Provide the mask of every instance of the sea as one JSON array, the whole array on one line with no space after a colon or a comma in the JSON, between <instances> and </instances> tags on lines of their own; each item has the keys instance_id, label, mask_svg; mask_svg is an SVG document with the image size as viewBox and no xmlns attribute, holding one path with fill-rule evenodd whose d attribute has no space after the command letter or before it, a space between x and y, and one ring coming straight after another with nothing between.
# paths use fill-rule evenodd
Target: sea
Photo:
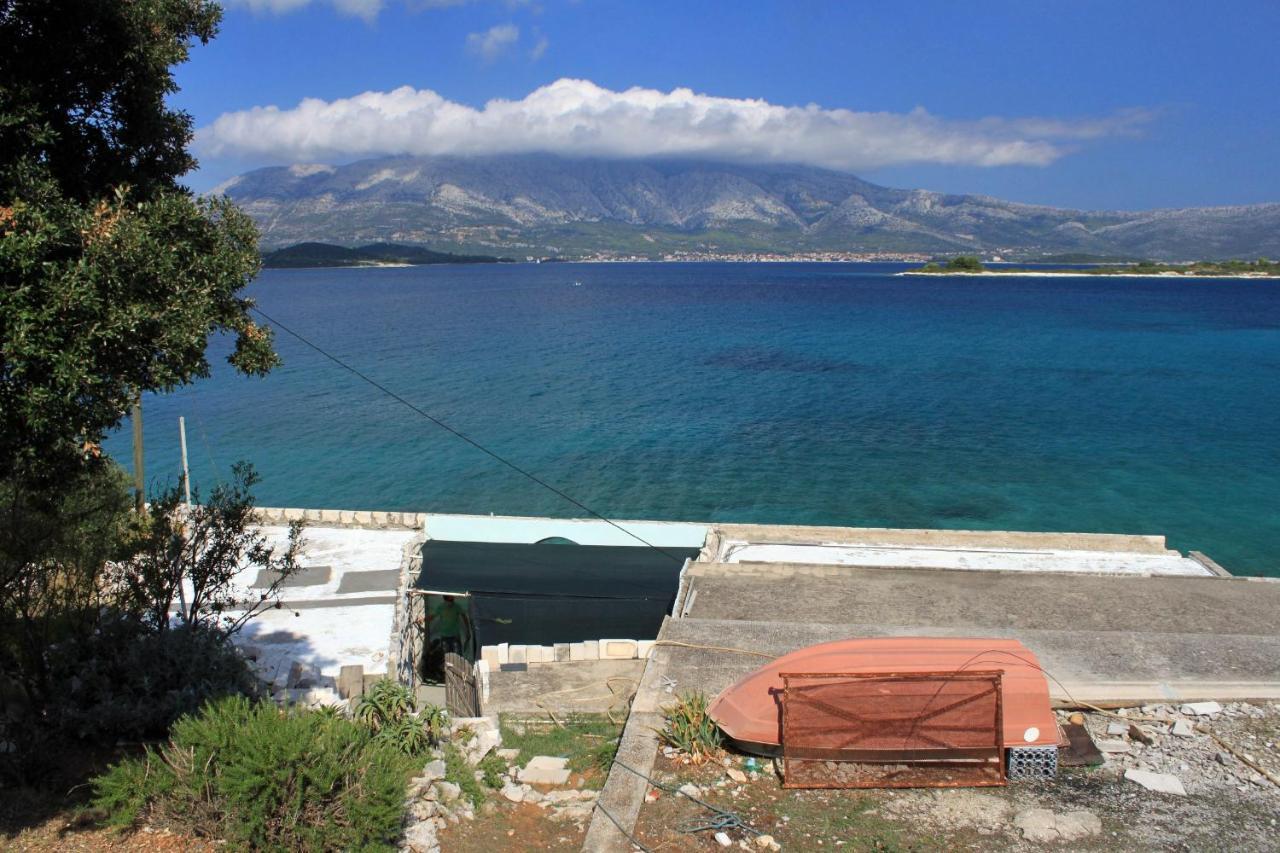
<instances>
[{"instance_id":1,"label":"sea","mask_svg":"<svg viewBox=\"0 0 1280 853\"><path fill-rule=\"evenodd\" d=\"M228 479L233 463L248 460L262 477L255 491L260 505L560 516L587 514L546 485L609 518L901 527L1164 534L1172 548L1203 551L1236 574L1280 575L1280 281L1089 277L912 277L893 264L710 263L520 264L264 271L247 292L267 314L320 349L276 329L283 365L263 379L239 376L225 362L229 341L211 341L212 376L181 390L144 399L146 477L153 488L177 482L180 469L178 417L185 417L192 481L203 492ZM129 467L128 423L108 441L107 451Z\"/></svg>"}]
</instances>

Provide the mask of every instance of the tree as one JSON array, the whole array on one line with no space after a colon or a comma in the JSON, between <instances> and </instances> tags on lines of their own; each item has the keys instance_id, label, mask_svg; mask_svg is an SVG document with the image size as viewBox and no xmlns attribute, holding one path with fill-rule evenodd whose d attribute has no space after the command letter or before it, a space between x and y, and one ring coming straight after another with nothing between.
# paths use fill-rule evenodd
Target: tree
<instances>
[{"instance_id":1,"label":"tree","mask_svg":"<svg viewBox=\"0 0 1280 853\"><path fill-rule=\"evenodd\" d=\"M195 164L187 149L192 136L191 117L164 104L176 88L170 66L186 59L192 41L207 42L216 33L220 8L202 0L0 0L0 281L0 479L18 477L39 489L96 460L98 443L142 392L170 390L208 374L205 347L210 334L229 333L237 339L230 361L246 374L264 373L276 363L269 332L254 323L241 292L258 270L257 234L250 220L227 201L195 199L177 180Z\"/></svg>"},{"instance_id":2,"label":"tree","mask_svg":"<svg viewBox=\"0 0 1280 853\"><path fill-rule=\"evenodd\" d=\"M947 264L946 268L951 271L970 272L980 272L985 269L979 258L972 256L965 256L961 255L951 259Z\"/></svg>"},{"instance_id":3,"label":"tree","mask_svg":"<svg viewBox=\"0 0 1280 853\"><path fill-rule=\"evenodd\" d=\"M206 546L186 548L184 562L151 565L158 571L208 573L215 579L201 600L204 614L220 600L216 579L234 555L284 565L238 526L249 517L238 492L223 503L241 508L189 530L164 511L148 520L130 514L120 470L100 452L101 441L143 393L167 391L207 375L206 345L214 333L235 337L231 363L247 375L263 374L277 363L269 331L254 323L244 289L258 271L257 233L250 219L225 199L196 199L178 180L193 167L191 116L165 103L177 89L171 68L215 35L222 11L209 0L0 0L0 690L18 684L35 720L54 720L48 710L89 680L90 655L101 654L105 675L91 686L100 694L128 680L130 669L112 670L104 638L117 637L120 660L143 637L151 654L162 655L166 603L139 604L136 595L157 591L112 584L108 569L155 557L155 537L198 533L225 544L224 558L210 561ZM190 669L179 655L161 678L148 671L132 694L138 707L147 705L146 689L192 698L188 688L167 683ZM226 632L190 630L192 660L224 642Z\"/></svg>"}]
</instances>

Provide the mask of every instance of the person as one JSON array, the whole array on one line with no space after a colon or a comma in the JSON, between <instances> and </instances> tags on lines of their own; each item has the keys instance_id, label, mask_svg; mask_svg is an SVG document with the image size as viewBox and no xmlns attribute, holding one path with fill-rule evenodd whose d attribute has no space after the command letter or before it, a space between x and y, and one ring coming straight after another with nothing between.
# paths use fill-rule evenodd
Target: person
<instances>
[{"instance_id":1,"label":"person","mask_svg":"<svg viewBox=\"0 0 1280 853\"><path fill-rule=\"evenodd\" d=\"M429 636L439 644L442 654L452 652L461 655L463 650L463 629L469 620L465 610L459 603L454 595L441 596L440 603L428 609L428 626Z\"/></svg>"}]
</instances>

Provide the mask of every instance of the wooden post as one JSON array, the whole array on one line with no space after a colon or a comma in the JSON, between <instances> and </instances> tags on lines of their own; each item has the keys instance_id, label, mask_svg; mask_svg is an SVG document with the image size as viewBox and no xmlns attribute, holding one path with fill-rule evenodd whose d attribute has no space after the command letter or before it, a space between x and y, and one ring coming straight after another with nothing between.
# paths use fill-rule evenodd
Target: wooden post
<instances>
[{"instance_id":1,"label":"wooden post","mask_svg":"<svg viewBox=\"0 0 1280 853\"><path fill-rule=\"evenodd\" d=\"M145 486L143 440L142 408L140 397L132 404L131 414L133 433L133 461L136 511L141 514L145 511Z\"/></svg>"}]
</instances>

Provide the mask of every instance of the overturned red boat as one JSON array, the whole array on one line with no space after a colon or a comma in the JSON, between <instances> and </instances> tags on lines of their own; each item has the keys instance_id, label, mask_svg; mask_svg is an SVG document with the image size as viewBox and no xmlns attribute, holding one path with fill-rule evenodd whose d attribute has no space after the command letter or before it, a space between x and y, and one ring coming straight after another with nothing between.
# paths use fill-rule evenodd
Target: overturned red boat
<instances>
[{"instance_id":1,"label":"overturned red boat","mask_svg":"<svg viewBox=\"0 0 1280 853\"><path fill-rule=\"evenodd\" d=\"M804 648L780 657L744 677L720 693L709 706L709 714L738 748L763 755L780 755L782 741L784 676L793 677L797 674L910 676L920 674L965 676L980 673L998 674L1000 694L999 728L1005 748L1052 747L1058 743L1058 732L1045 675L1034 653L1016 640L981 638L892 637L843 640Z\"/></svg>"}]
</instances>

